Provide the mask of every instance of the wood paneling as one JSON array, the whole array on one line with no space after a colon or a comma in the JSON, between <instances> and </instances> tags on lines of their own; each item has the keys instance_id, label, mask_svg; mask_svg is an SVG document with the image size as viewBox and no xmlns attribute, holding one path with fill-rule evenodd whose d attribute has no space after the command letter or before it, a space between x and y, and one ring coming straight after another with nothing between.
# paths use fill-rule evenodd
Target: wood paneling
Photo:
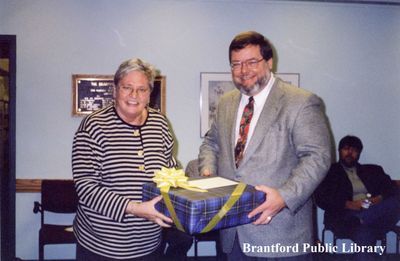
<instances>
[{"instance_id":1,"label":"wood paneling","mask_svg":"<svg viewBox=\"0 0 400 261\"><path fill-rule=\"evenodd\" d=\"M42 180L40 179L16 179L16 192L40 192L41 190L41 184Z\"/></svg>"}]
</instances>

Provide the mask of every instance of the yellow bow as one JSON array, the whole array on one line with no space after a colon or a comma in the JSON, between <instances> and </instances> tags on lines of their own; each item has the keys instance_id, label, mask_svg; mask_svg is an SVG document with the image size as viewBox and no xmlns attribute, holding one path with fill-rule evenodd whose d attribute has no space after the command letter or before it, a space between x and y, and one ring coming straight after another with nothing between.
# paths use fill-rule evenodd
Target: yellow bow
<instances>
[{"instance_id":1,"label":"yellow bow","mask_svg":"<svg viewBox=\"0 0 400 261\"><path fill-rule=\"evenodd\" d=\"M190 190L195 191L202 192L206 192L206 190L200 189L189 185L187 181L189 179L185 175L184 171L181 169L178 170L174 168L168 168L162 167L161 170L155 172L155 176L152 180L156 183L158 188L160 188L161 195L162 195L166 206L170 213L171 217L173 220L175 225L180 231L185 232L185 231L179 220L173 207L172 203L168 194L168 192L171 186L175 188L179 187Z\"/></svg>"},{"instance_id":2,"label":"yellow bow","mask_svg":"<svg viewBox=\"0 0 400 261\"><path fill-rule=\"evenodd\" d=\"M189 185L188 182L188 177L187 177L182 169L170 168L168 168L162 167L162 169L158 171L155 172L155 176L152 180L156 183L158 188L163 191L168 192L171 186L175 188L180 187L188 190L200 192L207 192L207 190L201 189L194 186Z\"/></svg>"},{"instance_id":3,"label":"yellow bow","mask_svg":"<svg viewBox=\"0 0 400 261\"><path fill-rule=\"evenodd\" d=\"M168 192L171 186L175 188L179 187L190 190L200 192L207 192L207 190L201 189L194 186L189 185L187 181L188 179L182 169L168 168L162 167L162 169L155 172L155 176L152 180L157 184L157 186L160 190L167 208L175 225L180 231L185 232L183 227L178 218L169 196ZM247 185L243 183L239 183L233 192L228 200L220 210L209 222L206 226L200 233L205 233L211 231L227 213L241 196Z\"/></svg>"}]
</instances>

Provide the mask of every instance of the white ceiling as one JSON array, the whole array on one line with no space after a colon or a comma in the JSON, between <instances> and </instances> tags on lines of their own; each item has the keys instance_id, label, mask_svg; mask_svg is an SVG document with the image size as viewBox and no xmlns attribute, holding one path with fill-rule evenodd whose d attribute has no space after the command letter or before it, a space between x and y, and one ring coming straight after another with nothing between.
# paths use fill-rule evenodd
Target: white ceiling
<instances>
[{"instance_id":1,"label":"white ceiling","mask_svg":"<svg viewBox=\"0 0 400 261\"><path fill-rule=\"evenodd\" d=\"M353 3L366 4L372 4L391 5L400 5L400 0L298 0L296 1L315 2L329 2L346 3L350 3L355 4ZM290 0L285 0L288 1L292 1ZM295 1L297 0L293 0Z\"/></svg>"},{"instance_id":2,"label":"white ceiling","mask_svg":"<svg viewBox=\"0 0 400 261\"><path fill-rule=\"evenodd\" d=\"M352 1L347 1L350 2L360 2L373 3L377 3L388 4L393 3L400 4L400 0L357 0L359 1L356 0ZM343 2L347 2L345 1L340 1Z\"/></svg>"}]
</instances>

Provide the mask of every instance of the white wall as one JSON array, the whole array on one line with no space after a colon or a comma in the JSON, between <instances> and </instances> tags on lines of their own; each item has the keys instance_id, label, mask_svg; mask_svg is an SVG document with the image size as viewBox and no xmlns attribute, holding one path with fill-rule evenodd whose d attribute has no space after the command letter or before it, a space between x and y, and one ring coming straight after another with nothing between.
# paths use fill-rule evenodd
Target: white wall
<instances>
[{"instance_id":1,"label":"white wall","mask_svg":"<svg viewBox=\"0 0 400 261\"><path fill-rule=\"evenodd\" d=\"M365 148L360 161L381 164L392 177L399 179L400 145L400 121L399 117L400 97L400 7L396 6L288 2L251 0L207 0L202 1L156 0L75 1L59 0L14 1L0 0L0 34L17 34L17 178L71 178L70 159L72 137L82 118L71 116L72 104L71 74L112 74L123 60L133 57L140 57L156 65L167 78L167 115L171 122L179 145L178 156L183 165L196 156L201 142L199 112L200 72L228 72L228 46L234 35L245 30L257 30L271 40L278 52L278 71L301 73L301 87L311 90L323 98L336 143L343 136L349 133L357 135L363 140ZM37 229L39 225L39 216L32 213L33 201L39 199L39 194L17 194L17 256L26 259L37 259ZM67 247L45 249L49 259L67 255L74 256L73 250ZM394 245L390 245L389 251L394 250Z\"/></svg>"}]
</instances>

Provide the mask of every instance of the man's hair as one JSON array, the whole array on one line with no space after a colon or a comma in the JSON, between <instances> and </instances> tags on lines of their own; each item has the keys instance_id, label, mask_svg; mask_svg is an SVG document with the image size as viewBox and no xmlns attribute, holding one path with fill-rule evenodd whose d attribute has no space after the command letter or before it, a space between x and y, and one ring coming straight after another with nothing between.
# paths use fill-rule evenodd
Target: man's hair
<instances>
[{"instance_id":1,"label":"man's hair","mask_svg":"<svg viewBox=\"0 0 400 261\"><path fill-rule=\"evenodd\" d=\"M361 153L363 146L362 142L359 138L355 136L347 135L341 139L339 143L339 147L338 150L340 150L344 147L347 146L355 148Z\"/></svg>"},{"instance_id":2,"label":"man's hair","mask_svg":"<svg viewBox=\"0 0 400 261\"><path fill-rule=\"evenodd\" d=\"M232 41L229 47L229 60L231 63L231 55L232 51L237 51L242 49L248 46L249 45L255 45L260 47L260 51L262 56L264 60L268 61L271 58L273 58L273 52L272 47L269 41L262 35L261 34L254 31L246 31L248 32L243 32L235 36L235 37Z\"/></svg>"}]
</instances>

